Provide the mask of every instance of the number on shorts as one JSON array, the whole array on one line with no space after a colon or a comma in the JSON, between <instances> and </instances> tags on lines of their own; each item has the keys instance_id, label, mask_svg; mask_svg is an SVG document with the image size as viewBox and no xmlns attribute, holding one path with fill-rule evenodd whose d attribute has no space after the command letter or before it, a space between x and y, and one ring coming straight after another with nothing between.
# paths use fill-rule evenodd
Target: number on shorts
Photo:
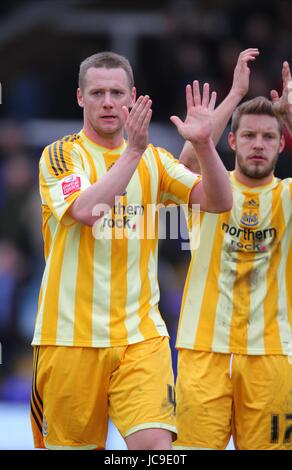
<instances>
[{"instance_id":1,"label":"number on shorts","mask_svg":"<svg viewBox=\"0 0 292 470\"><path fill-rule=\"evenodd\" d=\"M285 431L284 439L284 443L288 443L292 442L292 425L291 423L289 427L288 424ZM292 418L292 414L286 414L286 418L287 422L289 419L291 422Z\"/></svg>"},{"instance_id":2,"label":"number on shorts","mask_svg":"<svg viewBox=\"0 0 292 470\"><path fill-rule=\"evenodd\" d=\"M279 442L279 415L271 415L271 443L275 443ZM289 444L292 440L292 424L286 423L286 426L284 436L284 442L285 444ZM286 414L285 416L285 420L287 421L291 421L292 419L292 414Z\"/></svg>"}]
</instances>

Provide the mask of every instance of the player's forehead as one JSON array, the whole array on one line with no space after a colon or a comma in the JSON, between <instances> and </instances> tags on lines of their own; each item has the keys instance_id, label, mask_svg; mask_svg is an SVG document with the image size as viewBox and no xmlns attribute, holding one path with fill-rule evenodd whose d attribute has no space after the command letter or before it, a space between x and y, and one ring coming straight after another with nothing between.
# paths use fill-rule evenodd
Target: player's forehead
<instances>
[{"instance_id":1,"label":"player's forehead","mask_svg":"<svg viewBox=\"0 0 292 470\"><path fill-rule=\"evenodd\" d=\"M85 87L96 88L115 88L130 89L128 77L124 69L120 68L91 67L86 71L85 78Z\"/></svg>"},{"instance_id":2,"label":"player's forehead","mask_svg":"<svg viewBox=\"0 0 292 470\"><path fill-rule=\"evenodd\" d=\"M273 116L265 114L243 114L240 119L238 129L238 131L243 131L247 130L257 132L275 132L279 133L279 127L277 119Z\"/></svg>"}]
</instances>

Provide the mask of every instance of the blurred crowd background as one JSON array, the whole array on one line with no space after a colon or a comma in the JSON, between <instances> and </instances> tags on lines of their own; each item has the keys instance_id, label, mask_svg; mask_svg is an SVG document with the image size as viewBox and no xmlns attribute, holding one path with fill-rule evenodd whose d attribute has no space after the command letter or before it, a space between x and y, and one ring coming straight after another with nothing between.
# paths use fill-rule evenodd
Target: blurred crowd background
<instances>
[{"instance_id":1,"label":"blurred crowd background","mask_svg":"<svg viewBox=\"0 0 292 470\"><path fill-rule=\"evenodd\" d=\"M0 75L2 102L0 106L0 337L2 357L0 368L0 400L25 402L29 399L32 361L31 341L37 305L39 285L44 265L41 231L40 202L38 191L38 161L44 146L64 135L80 129L82 125L82 113L75 100L79 65L86 56L102 50L111 50L126 55L133 65L138 93L148 93L153 100L153 116L150 135L153 143L164 146L178 156L183 144L169 120L170 115L184 116L185 102L185 85L195 79L209 82L218 95L218 104L231 87L233 70L240 51L248 47L259 47L261 55L252 66L250 90L247 98L262 95L268 96L272 87L281 92L281 67L284 60L292 61L292 2L285 0L270 2L255 0L201 0L129 1L125 0L11 1L0 4ZM183 286L190 257L189 251L181 251L181 240L160 241L159 272L161 291L161 312L168 325L174 343ZM287 137L287 147L279 162L276 174L280 177L292 176L292 150L291 139ZM227 130L217 147L228 169L233 169L234 161L226 140ZM176 368L176 355L173 348L175 372Z\"/></svg>"}]
</instances>

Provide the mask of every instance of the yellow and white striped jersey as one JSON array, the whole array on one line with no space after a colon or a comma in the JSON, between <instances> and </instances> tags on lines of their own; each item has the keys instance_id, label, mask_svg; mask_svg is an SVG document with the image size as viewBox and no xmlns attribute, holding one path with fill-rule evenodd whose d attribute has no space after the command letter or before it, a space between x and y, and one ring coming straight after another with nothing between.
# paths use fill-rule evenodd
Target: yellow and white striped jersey
<instances>
[{"instance_id":1,"label":"yellow and white striped jersey","mask_svg":"<svg viewBox=\"0 0 292 470\"><path fill-rule=\"evenodd\" d=\"M233 192L233 210L222 214L213 214L201 213L200 245L193 253L184 290L176 347L225 353L256 354L291 354L292 338L292 179L280 180L274 177L270 184L252 189L239 183L231 172L231 181Z\"/></svg>"},{"instance_id":2,"label":"yellow and white striped jersey","mask_svg":"<svg viewBox=\"0 0 292 470\"><path fill-rule=\"evenodd\" d=\"M91 227L79 224L69 217L67 210L82 191L100 179L116 161L127 146L125 140L120 147L112 150L99 146L80 131L80 133L66 137L46 147L40 160L40 190L43 214L43 231L46 265L41 285L33 345L56 345L98 347L120 346L142 341L149 338L167 335L167 330L158 310L159 290L157 279L157 212L149 218L148 205L173 202L177 204L188 204L190 193L201 177L191 173L164 149L148 146L120 201L97 225L97 236ZM153 225L150 237L142 237L140 231L148 225ZM118 236L108 237L116 228Z\"/></svg>"}]
</instances>

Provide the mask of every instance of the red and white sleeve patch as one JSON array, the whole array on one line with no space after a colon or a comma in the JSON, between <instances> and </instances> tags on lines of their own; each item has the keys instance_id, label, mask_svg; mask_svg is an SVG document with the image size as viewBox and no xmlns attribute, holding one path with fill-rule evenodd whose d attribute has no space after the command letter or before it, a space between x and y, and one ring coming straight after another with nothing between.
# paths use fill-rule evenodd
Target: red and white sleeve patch
<instances>
[{"instance_id":1,"label":"red and white sleeve patch","mask_svg":"<svg viewBox=\"0 0 292 470\"><path fill-rule=\"evenodd\" d=\"M64 199L65 200L74 193L80 190L81 186L81 180L80 176L74 174L65 178L61 181L62 191Z\"/></svg>"}]
</instances>

